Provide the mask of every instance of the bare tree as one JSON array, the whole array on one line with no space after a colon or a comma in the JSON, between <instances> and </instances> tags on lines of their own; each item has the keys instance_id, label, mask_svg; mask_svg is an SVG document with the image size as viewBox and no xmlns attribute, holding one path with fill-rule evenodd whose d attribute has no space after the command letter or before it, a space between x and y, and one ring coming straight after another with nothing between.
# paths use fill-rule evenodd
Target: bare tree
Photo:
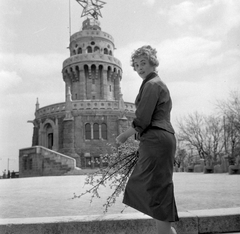
<instances>
[{"instance_id":1,"label":"bare tree","mask_svg":"<svg viewBox=\"0 0 240 234\"><path fill-rule=\"evenodd\" d=\"M203 148L203 139L204 139L202 130L201 126L203 126L204 120L203 116L202 116L197 112L193 113L195 114L190 114L186 117L180 121L178 123L179 131L178 135L179 141L183 142L187 145L194 147L197 151L200 157L201 158L205 158L205 152Z\"/></svg>"},{"instance_id":2,"label":"bare tree","mask_svg":"<svg viewBox=\"0 0 240 234\"><path fill-rule=\"evenodd\" d=\"M207 116L206 118L205 116L205 130L204 132L205 138L203 142L205 151L207 152L207 156L206 160L208 161L212 161L216 164L219 159L221 158L224 147L224 131L223 125L220 118L218 117L211 116Z\"/></svg>"},{"instance_id":3,"label":"bare tree","mask_svg":"<svg viewBox=\"0 0 240 234\"><path fill-rule=\"evenodd\" d=\"M217 102L217 106L220 111L220 113L223 117L224 135L224 147L225 153L228 157L229 161L230 164L234 164L238 155L240 155L240 94L237 92L232 92L227 100L222 100Z\"/></svg>"},{"instance_id":4,"label":"bare tree","mask_svg":"<svg viewBox=\"0 0 240 234\"><path fill-rule=\"evenodd\" d=\"M192 116L191 114L186 117L181 121L178 122L179 130L179 135L178 133L179 140L184 142L191 147L192 147L197 151L200 158L204 159L205 163L209 163L216 162L221 155L223 148L223 128L220 121L219 117L207 116L200 115L197 111Z\"/></svg>"}]
</instances>

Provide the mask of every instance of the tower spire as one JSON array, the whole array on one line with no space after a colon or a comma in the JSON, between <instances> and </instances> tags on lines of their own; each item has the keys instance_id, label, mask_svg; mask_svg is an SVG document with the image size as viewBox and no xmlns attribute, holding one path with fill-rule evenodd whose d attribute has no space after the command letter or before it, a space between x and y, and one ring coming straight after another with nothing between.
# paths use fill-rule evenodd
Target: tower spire
<instances>
[{"instance_id":1,"label":"tower spire","mask_svg":"<svg viewBox=\"0 0 240 234\"><path fill-rule=\"evenodd\" d=\"M38 98L37 98L35 106L36 106L35 110L37 111L39 108L39 103Z\"/></svg>"}]
</instances>

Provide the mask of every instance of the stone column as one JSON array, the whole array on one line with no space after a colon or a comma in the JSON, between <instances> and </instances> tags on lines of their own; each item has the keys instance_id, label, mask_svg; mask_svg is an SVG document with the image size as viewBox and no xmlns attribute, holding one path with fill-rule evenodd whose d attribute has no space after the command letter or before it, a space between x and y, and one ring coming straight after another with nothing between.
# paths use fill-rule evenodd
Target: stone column
<instances>
[{"instance_id":1,"label":"stone column","mask_svg":"<svg viewBox=\"0 0 240 234\"><path fill-rule=\"evenodd\" d=\"M114 98L115 100L119 100L120 96L119 97L120 93L120 78L118 74L116 73L114 73Z\"/></svg>"},{"instance_id":2,"label":"stone column","mask_svg":"<svg viewBox=\"0 0 240 234\"><path fill-rule=\"evenodd\" d=\"M58 120L56 117L53 129L53 138L54 136L53 143L53 150L58 151L59 149L59 131Z\"/></svg>"},{"instance_id":3,"label":"stone column","mask_svg":"<svg viewBox=\"0 0 240 234\"><path fill-rule=\"evenodd\" d=\"M104 100L108 100L108 89L107 74L107 70L105 69L103 70L102 79L102 84L101 89L102 99Z\"/></svg>"},{"instance_id":4,"label":"stone column","mask_svg":"<svg viewBox=\"0 0 240 234\"><path fill-rule=\"evenodd\" d=\"M38 138L39 134L39 128L36 126L33 127L33 131L32 146L40 145L39 144Z\"/></svg>"},{"instance_id":5,"label":"stone column","mask_svg":"<svg viewBox=\"0 0 240 234\"><path fill-rule=\"evenodd\" d=\"M86 89L85 91L86 83L86 79L85 75L84 70L82 67L80 70L80 75L79 90L79 99L81 100L85 100L86 98Z\"/></svg>"}]
</instances>

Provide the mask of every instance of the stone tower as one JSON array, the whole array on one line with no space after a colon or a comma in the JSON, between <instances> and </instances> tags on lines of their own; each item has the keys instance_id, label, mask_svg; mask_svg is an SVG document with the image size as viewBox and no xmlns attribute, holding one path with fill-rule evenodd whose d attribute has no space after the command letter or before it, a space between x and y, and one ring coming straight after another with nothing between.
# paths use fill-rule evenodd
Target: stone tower
<instances>
[{"instance_id":1,"label":"stone tower","mask_svg":"<svg viewBox=\"0 0 240 234\"><path fill-rule=\"evenodd\" d=\"M65 86L65 102L53 104L41 108L37 100L35 118L32 122L34 127L32 146L41 146L73 158L76 160L76 165L81 168L92 167L100 167L103 163L100 156L110 151L110 145L115 145L115 137L130 125L134 117L135 107L133 103L124 102L121 93L120 82L122 78L122 71L121 62L114 55L115 46L113 37L109 34L101 30L100 24L97 18L99 12L96 4L90 8L84 7L85 15L90 15L91 17L84 20L82 24L82 29L70 36L70 42L69 46L70 56L63 62L62 75Z\"/></svg>"}]
</instances>

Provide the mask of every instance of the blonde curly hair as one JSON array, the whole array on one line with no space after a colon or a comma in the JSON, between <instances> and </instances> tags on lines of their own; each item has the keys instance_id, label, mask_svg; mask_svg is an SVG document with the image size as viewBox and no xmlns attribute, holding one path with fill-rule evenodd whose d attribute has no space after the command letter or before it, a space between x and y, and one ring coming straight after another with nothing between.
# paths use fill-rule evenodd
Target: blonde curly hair
<instances>
[{"instance_id":1,"label":"blonde curly hair","mask_svg":"<svg viewBox=\"0 0 240 234\"><path fill-rule=\"evenodd\" d=\"M134 51L131 56L131 65L134 69L135 71L134 64L134 60L139 57L142 56L144 56L148 58L150 65L154 66L156 70L157 65L158 66L159 66L159 62L156 55L157 53L156 49L152 48L150 45L146 45L144 46L143 46Z\"/></svg>"}]
</instances>

